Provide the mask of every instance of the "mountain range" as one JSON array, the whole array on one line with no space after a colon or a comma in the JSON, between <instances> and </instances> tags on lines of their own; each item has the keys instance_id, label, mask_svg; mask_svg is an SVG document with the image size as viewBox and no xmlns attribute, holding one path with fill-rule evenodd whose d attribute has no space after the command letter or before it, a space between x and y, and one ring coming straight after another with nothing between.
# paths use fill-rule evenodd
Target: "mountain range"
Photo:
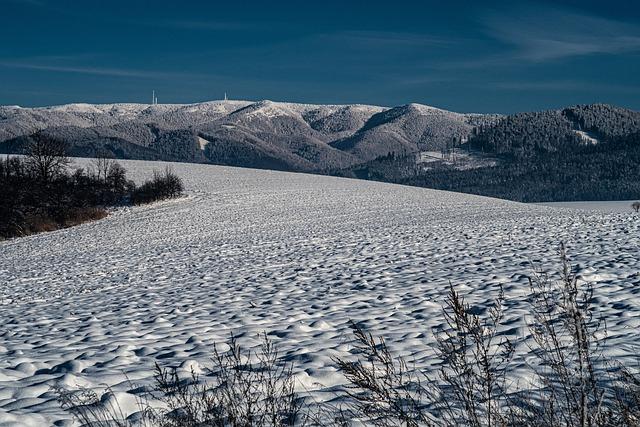
<instances>
[{"instance_id":1,"label":"mountain range","mask_svg":"<svg viewBox=\"0 0 640 427\"><path fill-rule=\"evenodd\" d=\"M393 107L362 105L321 105L260 101L225 101L190 104L74 104L38 108L0 106L0 153L21 153L34 135L66 141L70 155L84 157L106 154L117 158L211 163L224 165L319 173L378 180L487 195L523 201L584 200L640 198L640 112L604 104L579 105L560 109L507 115L458 113L415 103Z\"/></svg>"},{"instance_id":2,"label":"mountain range","mask_svg":"<svg viewBox=\"0 0 640 427\"><path fill-rule=\"evenodd\" d=\"M17 153L32 134L38 133L67 141L72 155L90 156L102 149L119 158L197 162L209 162L228 165L302 171L313 171L347 167L374 159L392 152L405 154L426 150L439 150L453 136L464 139L477 125L490 123L498 119L497 115L461 114L419 104L410 104L392 108L363 105L319 105L284 103L268 101L214 101L184 105L108 104L104 105L76 104L38 108L0 107L0 151Z\"/></svg>"}]
</instances>

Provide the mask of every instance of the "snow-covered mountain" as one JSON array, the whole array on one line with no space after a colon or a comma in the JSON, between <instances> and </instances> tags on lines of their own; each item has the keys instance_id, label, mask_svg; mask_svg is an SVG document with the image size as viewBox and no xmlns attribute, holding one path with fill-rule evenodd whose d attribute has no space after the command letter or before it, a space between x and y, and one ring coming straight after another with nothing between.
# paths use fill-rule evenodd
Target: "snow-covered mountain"
<instances>
[{"instance_id":1,"label":"snow-covered mountain","mask_svg":"<svg viewBox=\"0 0 640 427\"><path fill-rule=\"evenodd\" d=\"M484 120L490 121L496 116L486 116L475 114L462 114L414 103L380 111L375 114L356 132L350 136L332 143L335 147L352 153L361 158L368 160L394 152L409 152L421 150L425 151L439 149L454 137L460 138L468 136L475 124Z\"/></svg>"},{"instance_id":2,"label":"snow-covered mountain","mask_svg":"<svg viewBox=\"0 0 640 427\"><path fill-rule=\"evenodd\" d=\"M256 102L244 101L216 101L194 104L102 104L73 104L40 108L0 107L0 152L18 152L31 135L40 132L68 142L73 155L91 155L100 150L106 150L121 158L153 159L202 162L293 170L315 170L345 167L391 153L402 153L438 149L454 136L467 136L478 122L496 120L494 116L455 113L419 104L411 104L392 108L363 105L316 105L265 101Z\"/></svg>"}]
</instances>

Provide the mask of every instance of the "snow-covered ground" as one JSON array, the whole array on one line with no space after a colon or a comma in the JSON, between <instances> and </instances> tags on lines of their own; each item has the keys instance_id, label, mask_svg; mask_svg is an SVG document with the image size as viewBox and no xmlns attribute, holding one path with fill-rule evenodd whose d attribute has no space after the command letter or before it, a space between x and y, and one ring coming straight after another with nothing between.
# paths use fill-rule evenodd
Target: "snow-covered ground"
<instances>
[{"instance_id":1,"label":"snow-covered ground","mask_svg":"<svg viewBox=\"0 0 640 427\"><path fill-rule=\"evenodd\" d=\"M487 305L502 283L508 298L504 334L525 335L527 277L533 265L549 270L556 269L558 242L564 241L583 278L594 283L598 306L606 316L609 335L608 353L634 358L638 349L635 340L640 323L640 215L560 209L397 185L319 176L190 164L172 164L174 170L186 180L187 198L118 211L106 219L73 228L0 243L0 425L67 425L69 416L61 411L49 387L57 383L100 387L106 383L122 393L130 388L128 381L141 384L149 380L154 361L167 365L196 366L207 362L213 342L224 342L232 331L244 345L256 345L258 332L267 331L295 367L299 390L312 392L318 399L331 399L342 380L330 357L348 354L351 348L347 320L360 321L375 334L385 336L392 351L429 370L432 366L431 329L443 323L440 306L450 280L477 306ZM138 181L148 176L161 163L122 162ZM519 345L514 369L525 368L527 347ZM134 397L121 393L125 409Z\"/></svg>"},{"instance_id":2,"label":"snow-covered ground","mask_svg":"<svg viewBox=\"0 0 640 427\"><path fill-rule=\"evenodd\" d=\"M583 141L587 144L595 145L599 143L598 139L597 139L592 133L580 130L574 130L574 133L581 137Z\"/></svg>"},{"instance_id":3,"label":"snow-covered ground","mask_svg":"<svg viewBox=\"0 0 640 427\"><path fill-rule=\"evenodd\" d=\"M443 159L442 151L420 151L417 162L422 166L423 170L428 170L432 168L434 164L445 164L453 167L458 170L465 170L486 167L496 166L498 163L498 158L478 152L468 152L461 149L458 149L447 158Z\"/></svg>"},{"instance_id":4,"label":"snow-covered ground","mask_svg":"<svg viewBox=\"0 0 640 427\"><path fill-rule=\"evenodd\" d=\"M633 211L632 205L636 200L627 200L625 201L600 201L556 202L552 202L538 203L541 205L559 208L572 209L587 210L612 213L629 213Z\"/></svg>"}]
</instances>

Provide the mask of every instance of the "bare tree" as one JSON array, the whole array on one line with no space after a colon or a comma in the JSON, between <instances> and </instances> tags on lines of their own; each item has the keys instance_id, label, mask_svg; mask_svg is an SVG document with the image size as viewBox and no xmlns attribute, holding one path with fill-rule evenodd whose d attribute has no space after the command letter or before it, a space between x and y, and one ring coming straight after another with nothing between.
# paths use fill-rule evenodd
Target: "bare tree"
<instances>
[{"instance_id":1,"label":"bare tree","mask_svg":"<svg viewBox=\"0 0 640 427\"><path fill-rule=\"evenodd\" d=\"M111 169L116 162L115 161L110 153L104 150L99 150L96 154L95 158L92 162L92 167L94 170L96 175L99 180L106 181Z\"/></svg>"},{"instance_id":2,"label":"bare tree","mask_svg":"<svg viewBox=\"0 0 640 427\"><path fill-rule=\"evenodd\" d=\"M67 147L66 143L60 140L51 138L41 134L36 134L31 137L31 141L27 144L25 152L27 159L27 165L36 176L44 182L49 182L56 176L63 172L66 168L70 161L67 155Z\"/></svg>"}]
</instances>

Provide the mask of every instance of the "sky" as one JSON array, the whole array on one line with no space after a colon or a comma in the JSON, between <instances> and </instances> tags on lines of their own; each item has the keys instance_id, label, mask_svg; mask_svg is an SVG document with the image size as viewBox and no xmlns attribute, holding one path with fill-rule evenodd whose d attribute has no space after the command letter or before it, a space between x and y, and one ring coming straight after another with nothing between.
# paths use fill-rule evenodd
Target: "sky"
<instances>
[{"instance_id":1,"label":"sky","mask_svg":"<svg viewBox=\"0 0 640 427\"><path fill-rule=\"evenodd\" d=\"M0 105L40 106L73 103L151 102L152 89L156 91L159 103L188 103L222 99L225 92L232 99L334 104L356 103L392 106L415 102L462 112L487 112L506 113L557 108L575 104L603 102L640 110L640 2L628 0L535 2L358 0L288 1L188 1L0 0Z\"/></svg>"}]
</instances>

